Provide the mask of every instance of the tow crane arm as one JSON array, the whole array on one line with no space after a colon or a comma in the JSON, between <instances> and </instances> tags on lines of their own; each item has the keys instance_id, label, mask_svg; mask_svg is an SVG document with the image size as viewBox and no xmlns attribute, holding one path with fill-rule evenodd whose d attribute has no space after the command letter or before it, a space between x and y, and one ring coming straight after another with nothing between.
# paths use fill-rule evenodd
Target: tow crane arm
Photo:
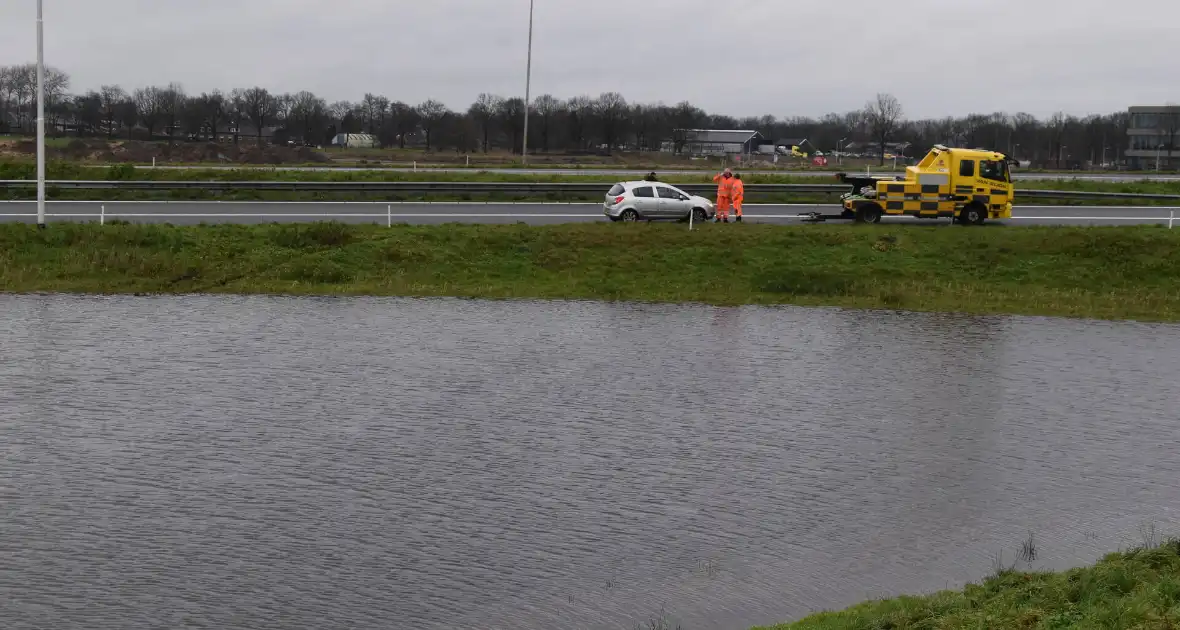
<instances>
[{"instance_id":1,"label":"tow crane arm","mask_svg":"<svg viewBox=\"0 0 1180 630\"><path fill-rule=\"evenodd\" d=\"M897 181L905 179L901 177L877 177L869 175L851 175L842 172L835 175L838 180L851 186L851 190L841 196L841 202L850 195L860 195L866 198L875 198L877 182L882 181ZM850 220L854 218L850 213L842 211L838 214L815 212L801 213L797 215L805 223L816 223L831 220Z\"/></svg>"}]
</instances>

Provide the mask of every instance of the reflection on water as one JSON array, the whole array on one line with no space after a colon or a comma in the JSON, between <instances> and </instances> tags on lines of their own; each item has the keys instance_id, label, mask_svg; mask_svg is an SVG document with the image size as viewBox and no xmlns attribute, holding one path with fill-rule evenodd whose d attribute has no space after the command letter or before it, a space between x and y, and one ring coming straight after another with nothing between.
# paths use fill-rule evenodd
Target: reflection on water
<instances>
[{"instance_id":1,"label":"reflection on water","mask_svg":"<svg viewBox=\"0 0 1180 630\"><path fill-rule=\"evenodd\" d=\"M664 609L686 628L741 628L900 592L929 591L982 577L1001 548L1011 555L1031 529L1039 541L1038 567L1080 564L1136 539L1142 522L1169 528L1180 500L1176 438L1180 326L799 309L435 300L2 296L0 386L0 614L7 628L271 628L632 627Z\"/></svg>"}]
</instances>

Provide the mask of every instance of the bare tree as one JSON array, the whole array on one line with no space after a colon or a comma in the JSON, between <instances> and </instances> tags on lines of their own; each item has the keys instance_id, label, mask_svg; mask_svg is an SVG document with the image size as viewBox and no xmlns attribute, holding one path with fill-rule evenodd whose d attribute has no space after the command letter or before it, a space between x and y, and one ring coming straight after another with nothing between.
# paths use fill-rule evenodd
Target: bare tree
<instances>
[{"instance_id":1,"label":"bare tree","mask_svg":"<svg viewBox=\"0 0 1180 630\"><path fill-rule=\"evenodd\" d=\"M329 116L327 103L323 99L308 91L301 91L291 97L287 123L288 131L297 132L302 144L322 144L324 139L322 134Z\"/></svg>"},{"instance_id":2,"label":"bare tree","mask_svg":"<svg viewBox=\"0 0 1180 630\"><path fill-rule=\"evenodd\" d=\"M117 103L115 107L115 120L118 126L127 130L128 138L131 138L136 125L139 123L139 116L137 102L132 96L125 96L122 100Z\"/></svg>"},{"instance_id":3,"label":"bare tree","mask_svg":"<svg viewBox=\"0 0 1180 630\"><path fill-rule=\"evenodd\" d=\"M177 128L177 122L182 113L187 100L184 90L178 83L171 83L159 93L161 113L166 124L166 128L170 138L174 135Z\"/></svg>"},{"instance_id":4,"label":"bare tree","mask_svg":"<svg viewBox=\"0 0 1180 630\"><path fill-rule=\"evenodd\" d=\"M1063 142L1069 123L1069 118L1064 113L1059 111L1052 116L1047 123L1047 129L1050 139L1050 158L1055 160L1055 164L1059 169L1062 160L1065 146Z\"/></svg>"},{"instance_id":5,"label":"bare tree","mask_svg":"<svg viewBox=\"0 0 1180 630\"><path fill-rule=\"evenodd\" d=\"M243 91L240 95L242 112L255 128L257 136L257 144L262 145L263 132L266 125L277 117L278 105L276 99L265 88L255 87Z\"/></svg>"},{"instance_id":6,"label":"bare tree","mask_svg":"<svg viewBox=\"0 0 1180 630\"><path fill-rule=\"evenodd\" d=\"M589 124L594 112L594 102L589 96L582 95L571 98L567 103L566 110L568 112L569 138L574 148L580 150L586 147Z\"/></svg>"},{"instance_id":7,"label":"bare tree","mask_svg":"<svg viewBox=\"0 0 1180 630\"><path fill-rule=\"evenodd\" d=\"M24 64L9 67L5 79L5 89L8 93L9 111L15 110L18 126L22 131L31 130L35 122L36 100L36 64ZM44 80L45 105L47 114L51 114L55 107L70 100L67 94L70 79L68 74L54 67L46 66Z\"/></svg>"},{"instance_id":8,"label":"bare tree","mask_svg":"<svg viewBox=\"0 0 1180 630\"><path fill-rule=\"evenodd\" d=\"M879 149L880 164L884 164L886 146L902 121L903 115L903 109L898 99L891 94L879 93L874 100L867 103L864 112L865 120Z\"/></svg>"},{"instance_id":9,"label":"bare tree","mask_svg":"<svg viewBox=\"0 0 1180 630\"><path fill-rule=\"evenodd\" d=\"M220 127L227 116L228 103L225 97L218 89L208 93L204 93L200 96L198 101L202 117L201 123L208 131L210 140L217 141Z\"/></svg>"},{"instance_id":10,"label":"bare tree","mask_svg":"<svg viewBox=\"0 0 1180 630\"><path fill-rule=\"evenodd\" d=\"M204 106L201 97L198 96L189 98L187 96L180 108L179 118L180 126L182 130L182 136L193 139L200 140L206 130L205 125L206 120Z\"/></svg>"},{"instance_id":11,"label":"bare tree","mask_svg":"<svg viewBox=\"0 0 1180 630\"><path fill-rule=\"evenodd\" d=\"M9 66L0 66L0 130L8 131L9 122L13 112L15 87L15 72L13 68Z\"/></svg>"},{"instance_id":12,"label":"bare tree","mask_svg":"<svg viewBox=\"0 0 1180 630\"><path fill-rule=\"evenodd\" d=\"M238 145L242 128L242 124L247 118L245 107L245 89L239 88L233 88L226 99L224 113L228 125L233 137L233 144Z\"/></svg>"},{"instance_id":13,"label":"bare tree","mask_svg":"<svg viewBox=\"0 0 1180 630\"><path fill-rule=\"evenodd\" d=\"M501 127L509 132L510 140L510 150L514 153L518 152L521 146L523 131L523 120L525 105L523 98L515 97L503 100L499 103L496 112L496 118Z\"/></svg>"},{"instance_id":14,"label":"bare tree","mask_svg":"<svg viewBox=\"0 0 1180 630\"><path fill-rule=\"evenodd\" d=\"M134 100L139 121L147 131L149 140L153 138L155 131L165 120L164 104L166 99L163 88L151 86L137 89L134 94Z\"/></svg>"},{"instance_id":15,"label":"bare tree","mask_svg":"<svg viewBox=\"0 0 1180 630\"><path fill-rule=\"evenodd\" d=\"M346 101L337 101L328 106L329 116L337 134L364 133L362 107Z\"/></svg>"},{"instance_id":16,"label":"bare tree","mask_svg":"<svg viewBox=\"0 0 1180 630\"><path fill-rule=\"evenodd\" d=\"M556 119L564 109L564 104L558 99L548 94L536 97L533 106L538 118L539 133L541 140L541 147L543 151L548 152L550 147L551 137L551 131Z\"/></svg>"},{"instance_id":17,"label":"bare tree","mask_svg":"<svg viewBox=\"0 0 1180 630\"><path fill-rule=\"evenodd\" d=\"M102 98L100 93L91 91L86 94L74 97L73 108L73 117L78 129L78 135L96 135L102 125L103 121Z\"/></svg>"},{"instance_id":18,"label":"bare tree","mask_svg":"<svg viewBox=\"0 0 1180 630\"><path fill-rule=\"evenodd\" d=\"M479 127L482 139L482 149L484 153L488 153L490 131L494 120L495 120L503 102L502 97L482 92L468 110L468 114Z\"/></svg>"},{"instance_id":19,"label":"bare tree","mask_svg":"<svg viewBox=\"0 0 1180 630\"><path fill-rule=\"evenodd\" d=\"M421 116L417 109L403 102L393 102L390 107L390 125L394 131L398 145L403 150L406 146L407 138L418 129Z\"/></svg>"},{"instance_id":20,"label":"bare tree","mask_svg":"<svg viewBox=\"0 0 1180 630\"><path fill-rule=\"evenodd\" d=\"M438 101L431 99L417 106L416 110L420 118L423 132L425 136L426 148L428 152L431 148L431 142L433 133L438 130L440 125L450 112L445 105Z\"/></svg>"},{"instance_id":21,"label":"bare tree","mask_svg":"<svg viewBox=\"0 0 1180 630\"><path fill-rule=\"evenodd\" d=\"M678 154L682 152L687 139L686 130L697 128L706 122L709 117L707 113L685 101L676 105L669 114L674 129L673 134L673 151Z\"/></svg>"},{"instance_id":22,"label":"bare tree","mask_svg":"<svg viewBox=\"0 0 1180 630\"><path fill-rule=\"evenodd\" d=\"M598 119L601 128L603 141L606 146L607 155L611 154L617 142L619 134L627 119L628 107L626 100L621 94L614 92L604 93L594 101L593 110Z\"/></svg>"},{"instance_id":23,"label":"bare tree","mask_svg":"<svg viewBox=\"0 0 1180 630\"><path fill-rule=\"evenodd\" d=\"M1034 162L1056 161L1059 166L1069 155L1088 155L1093 162L1114 148L1116 161L1128 137L1130 117L1127 112L1078 119L1061 114L1042 120L1021 112L1010 116L1001 112L905 122L897 100L884 94L860 110L818 117L730 116L711 114L686 102L669 107L661 103L628 105L622 95L609 93L594 99L578 95L565 103L549 95L538 96L534 104L537 129L534 144L543 150L580 151L599 143L614 150L621 146L643 150L684 150L687 128L754 129L769 139L807 138L814 147L825 150L866 144L881 157L887 145L928 147L933 144L988 146ZM103 134L113 139L124 128L130 136L142 123L151 138L181 130L183 135L216 138L227 121L237 143L245 120L254 121L260 143L270 127L287 136L318 142L339 131L375 133L383 146L406 146L424 137L429 149L519 149L523 103L484 94L472 108L460 114L433 100L416 108L369 92L360 103L326 105L322 99L302 93L276 98L262 88L232 91L227 98L214 91L186 101L178 85L145 88L128 97L118 86L106 85L96 93L68 94L69 76L51 68L47 78L46 110L51 133L69 123L82 134ZM7 132L32 133L35 108L35 64L0 66L0 128ZM1180 116L1161 115L1152 122L1135 120L1155 133L1131 135L1135 150L1166 148L1174 154L1180 141Z\"/></svg>"},{"instance_id":24,"label":"bare tree","mask_svg":"<svg viewBox=\"0 0 1180 630\"><path fill-rule=\"evenodd\" d=\"M121 104L128 99L128 95L121 87L113 85L104 85L100 88L101 110L103 124L106 128L108 138L113 137L116 129L116 121L118 117L118 109Z\"/></svg>"},{"instance_id":25,"label":"bare tree","mask_svg":"<svg viewBox=\"0 0 1180 630\"><path fill-rule=\"evenodd\" d=\"M360 112L362 125L365 133L378 134L389 114L390 100L383 96L367 93L363 98L358 108Z\"/></svg>"}]
</instances>

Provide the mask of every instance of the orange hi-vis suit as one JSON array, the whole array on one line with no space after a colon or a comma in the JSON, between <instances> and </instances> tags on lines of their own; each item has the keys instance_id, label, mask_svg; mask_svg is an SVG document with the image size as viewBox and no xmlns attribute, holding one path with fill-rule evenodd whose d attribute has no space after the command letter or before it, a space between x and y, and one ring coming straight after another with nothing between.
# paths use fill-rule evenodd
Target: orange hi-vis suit
<instances>
[{"instance_id":1,"label":"orange hi-vis suit","mask_svg":"<svg viewBox=\"0 0 1180 630\"><path fill-rule=\"evenodd\" d=\"M717 201L717 217L723 220L728 219L730 209L732 201L733 181L732 177L726 178L722 172L713 178L713 181L718 184Z\"/></svg>"},{"instance_id":2,"label":"orange hi-vis suit","mask_svg":"<svg viewBox=\"0 0 1180 630\"><path fill-rule=\"evenodd\" d=\"M744 184L742 180L735 178L731 179L732 194L731 192L732 202L736 217L740 220L742 216L742 206L744 199Z\"/></svg>"}]
</instances>

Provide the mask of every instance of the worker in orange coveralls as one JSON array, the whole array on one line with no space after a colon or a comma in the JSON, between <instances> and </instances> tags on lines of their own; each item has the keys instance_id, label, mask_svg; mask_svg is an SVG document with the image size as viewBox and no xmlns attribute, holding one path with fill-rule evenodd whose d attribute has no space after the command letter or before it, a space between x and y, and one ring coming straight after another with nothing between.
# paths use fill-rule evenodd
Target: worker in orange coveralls
<instances>
[{"instance_id":1,"label":"worker in orange coveralls","mask_svg":"<svg viewBox=\"0 0 1180 630\"><path fill-rule=\"evenodd\" d=\"M742 206L744 199L744 184L741 178L740 174L734 173L732 181L732 192L731 196L733 208L736 216L736 222L742 222Z\"/></svg>"},{"instance_id":2,"label":"worker in orange coveralls","mask_svg":"<svg viewBox=\"0 0 1180 630\"><path fill-rule=\"evenodd\" d=\"M723 222L728 223L728 218L730 209L732 202L732 182L733 182L731 169L726 168L723 172L714 176L713 181L718 184L717 201L717 211L715 222Z\"/></svg>"}]
</instances>

